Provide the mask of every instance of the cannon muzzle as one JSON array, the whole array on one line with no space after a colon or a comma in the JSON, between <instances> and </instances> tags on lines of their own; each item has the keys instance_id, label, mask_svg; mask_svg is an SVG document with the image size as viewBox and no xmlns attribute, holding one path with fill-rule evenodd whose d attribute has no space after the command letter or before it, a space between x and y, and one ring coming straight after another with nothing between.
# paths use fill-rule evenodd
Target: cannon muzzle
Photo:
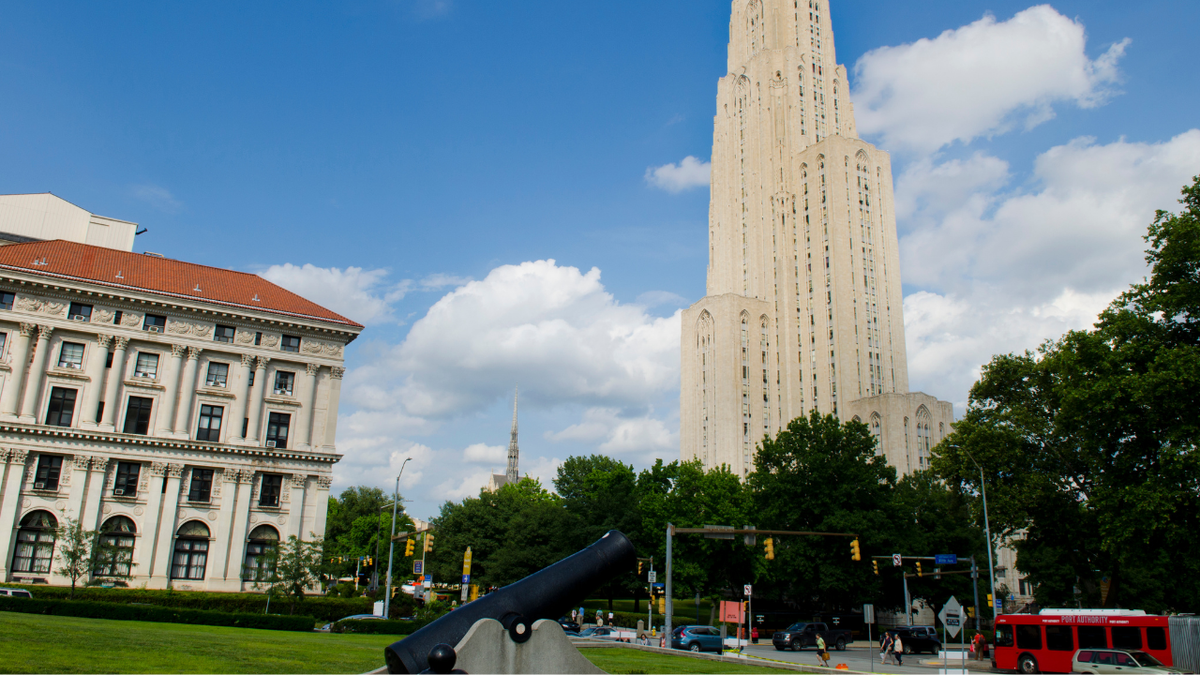
<instances>
[{"instance_id":1,"label":"cannon muzzle","mask_svg":"<svg viewBox=\"0 0 1200 675\"><path fill-rule=\"evenodd\" d=\"M457 645L477 620L488 618L500 621L515 642L525 642L532 633L532 623L539 619L557 620L594 590L634 564L637 558L633 543L620 531L611 530L594 544L519 581L480 598L453 611L384 649L388 673L419 673L429 667L427 658L431 650L439 644Z\"/></svg>"}]
</instances>

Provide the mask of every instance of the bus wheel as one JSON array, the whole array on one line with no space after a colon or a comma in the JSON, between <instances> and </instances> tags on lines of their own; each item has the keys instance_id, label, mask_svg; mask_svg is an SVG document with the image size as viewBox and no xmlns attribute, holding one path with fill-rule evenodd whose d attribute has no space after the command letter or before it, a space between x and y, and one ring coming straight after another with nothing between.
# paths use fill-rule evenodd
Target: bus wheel
<instances>
[{"instance_id":1,"label":"bus wheel","mask_svg":"<svg viewBox=\"0 0 1200 675\"><path fill-rule=\"evenodd\" d=\"M1032 655L1026 654L1021 656L1018 662L1018 672L1028 675L1039 673L1038 665L1036 660Z\"/></svg>"}]
</instances>

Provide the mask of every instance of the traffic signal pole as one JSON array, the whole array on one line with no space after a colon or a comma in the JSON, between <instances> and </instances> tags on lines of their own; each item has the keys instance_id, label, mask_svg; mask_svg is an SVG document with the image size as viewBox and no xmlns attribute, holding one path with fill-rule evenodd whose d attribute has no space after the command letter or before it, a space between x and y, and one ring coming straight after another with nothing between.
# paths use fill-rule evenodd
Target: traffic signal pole
<instances>
[{"instance_id":1,"label":"traffic signal pole","mask_svg":"<svg viewBox=\"0 0 1200 675\"><path fill-rule=\"evenodd\" d=\"M668 523L666 530L666 557L665 570L666 574L665 591L664 647L672 650L672 620L673 616L672 557L672 541L675 530L673 524Z\"/></svg>"},{"instance_id":2,"label":"traffic signal pole","mask_svg":"<svg viewBox=\"0 0 1200 675\"><path fill-rule=\"evenodd\" d=\"M398 489L401 476L406 465L412 458L405 459L402 465L401 469L396 478L393 505L391 533L389 548L389 558L384 605L384 615L385 619L390 618L390 605L392 581L392 569L395 541L396 518L399 499L399 494Z\"/></svg>"}]
</instances>

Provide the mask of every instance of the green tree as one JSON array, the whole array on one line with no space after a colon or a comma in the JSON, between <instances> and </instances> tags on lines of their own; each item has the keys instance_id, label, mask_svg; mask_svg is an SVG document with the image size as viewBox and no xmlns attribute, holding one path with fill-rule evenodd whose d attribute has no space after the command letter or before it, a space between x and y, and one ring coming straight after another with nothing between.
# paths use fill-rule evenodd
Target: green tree
<instances>
[{"instance_id":1,"label":"green tree","mask_svg":"<svg viewBox=\"0 0 1200 675\"><path fill-rule=\"evenodd\" d=\"M97 548L98 532L84 529L81 521L65 516L63 522L55 530L56 557L58 564L57 571L71 580L70 598L73 598L78 580L90 574L95 565L95 555Z\"/></svg>"},{"instance_id":2,"label":"green tree","mask_svg":"<svg viewBox=\"0 0 1200 675\"><path fill-rule=\"evenodd\" d=\"M1176 582L1200 572L1194 533L1200 525L1200 456L1195 452L1200 425L1200 267L1200 177L1183 190L1185 210L1177 215L1159 211L1146 236L1151 276L1118 298L1101 316L1093 330L1074 331L1032 353L996 356L984 369L981 379L972 389L967 414L936 454L933 467L943 478L977 493L979 477L971 457L982 465L988 478L988 496L993 525L1004 535L1014 536L1019 566L1035 585L1035 596L1041 604L1098 604L1141 607L1148 610L1193 610L1200 605L1200 590ZM1109 583L1107 598L1099 592L1103 579Z\"/></svg>"},{"instance_id":3,"label":"green tree","mask_svg":"<svg viewBox=\"0 0 1200 675\"><path fill-rule=\"evenodd\" d=\"M360 558L369 557L375 560L379 574L379 582L381 586L386 584L387 561L392 523L392 495L373 487L356 486L345 489L338 498L330 498L324 539L327 559L332 561L331 573L338 578L354 575ZM396 532L410 532L415 530L412 520L403 510L402 504L396 515Z\"/></svg>"},{"instance_id":4,"label":"green tree","mask_svg":"<svg viewBox=\"0 0 1200 675\"><path fill-rule=\"evenodd\" d=\"M318 587L325 577L326 564L323 558L323 540L304 541L291 534L286 540L267 549L263 552L267 559L265 581L256 582L256 587L265 588L270 597L284 597L289 604L289 614L295 614L297 604L303 601L308 590Z\"/></svg>"}]
</instances>

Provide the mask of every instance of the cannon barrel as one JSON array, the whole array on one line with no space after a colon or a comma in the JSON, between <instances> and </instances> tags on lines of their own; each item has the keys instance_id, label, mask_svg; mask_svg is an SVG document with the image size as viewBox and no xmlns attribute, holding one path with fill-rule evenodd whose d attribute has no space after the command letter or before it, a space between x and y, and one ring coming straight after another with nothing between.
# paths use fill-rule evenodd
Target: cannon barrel
<instances>
[{"instance_id":1,"label":"cannon barrel","mask_svg":"<svg viewBox=\"0 0 1200 675\"><path fill-rule=\"evenodd\" d=\"M514 641L525 642L531 633L533 622L539 619L557 620L594 590L634 564L637 554L632 543L622 532L611 530L594 544L523 579L460 607L385 649L385 657L389 673L418 673L428 668L427 654L438 644L456 645L479 619L489 618L501 621Z\"/></svg>"}]
</instances>

